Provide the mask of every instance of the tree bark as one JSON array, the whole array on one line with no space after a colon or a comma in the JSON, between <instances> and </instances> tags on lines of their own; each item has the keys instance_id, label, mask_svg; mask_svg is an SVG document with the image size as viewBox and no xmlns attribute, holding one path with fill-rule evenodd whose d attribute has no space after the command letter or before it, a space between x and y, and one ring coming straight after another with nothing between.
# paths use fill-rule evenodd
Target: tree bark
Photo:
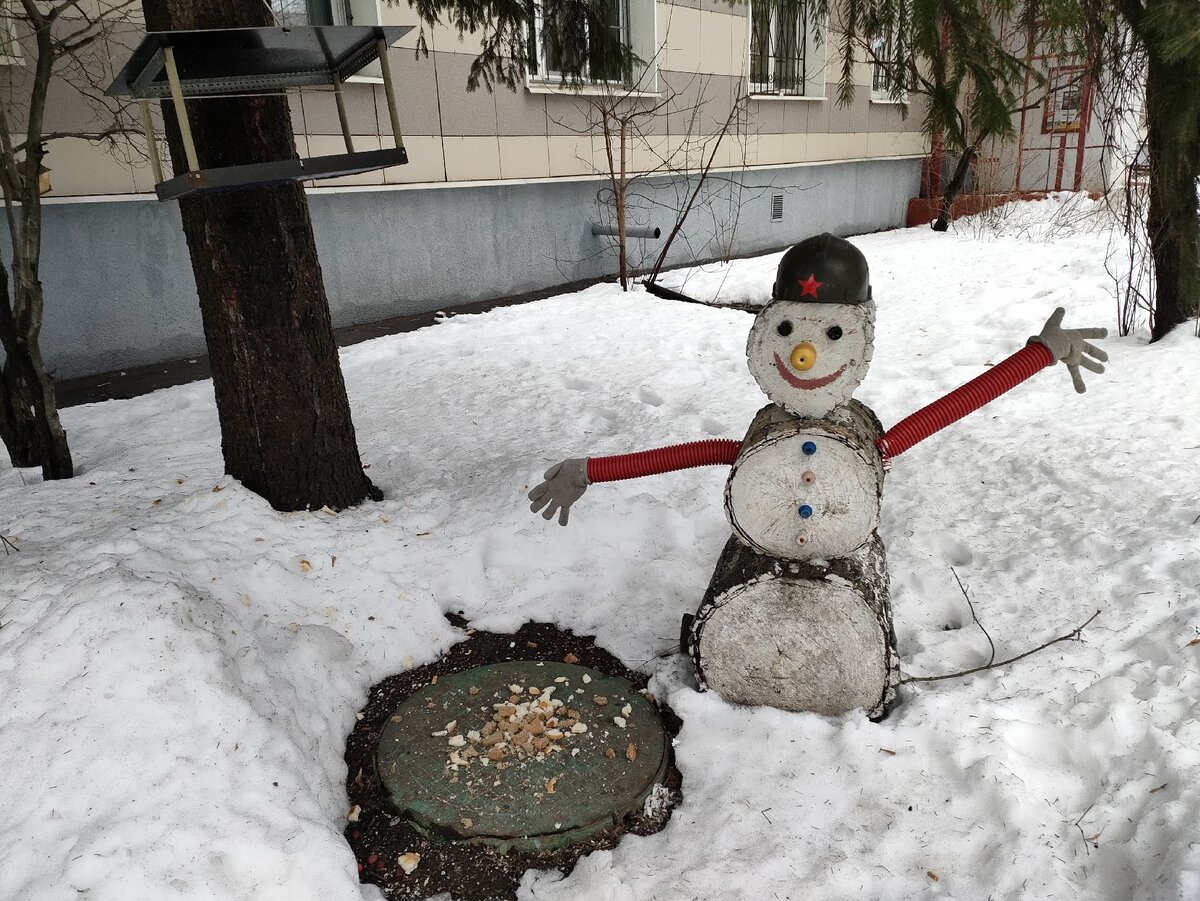
<instances>
[{"instance_id":1,"label":"tree bark","mask_svg":"<svg viewBox=\"0 0 1200 901\"><path fill-rule=\"evenodd\" d=\"M824 418L800 418L772 403L760 410L750 425L728 479L724 493L726 515L738 539L758 553L789 559L832 558L849 554L869 541L878 523L884 471L875 440L882 435L882 427L872 411L855 399L836 407Z\"/></svg>"},{"instance_id":2,"label":"tree bark","mask_svg":"<svg viewBox=\"0 0 1200 901\"><path fill-rule=\"evenodd\" d=\"M362 471L304 190L298 183L183 198L180 207L199 297L221 428L226 471L280 510L352 506L367 498L383 497ZM186 104L201 169L296 157L289 107L284 96L263 96L247 98L207 99ZM143 0L148 30L270 26L269 6L259 0ZM168 115L167 132L175 174L186 172L185 153L174 115Z\"/></svg>"},{"instance_id":3,"label":"tree bark","mask_svg":"<svg viewBox=\"0 0 1200 901\"><path fill-rule=\"evenodd\" d=\"M21 237L13 242L17 250L14 267L17 272L16 291L22 295L14 305L10 296L7 272L0 265L0 341L6 354L0 377L0 438L7 448L14 467L40 466L45 480L72 478L73 461L58 413L52 378L45 365L38 343L43 303L41 283L37 276L40 239L26 221ZM24 219L37 218L40 225L40 205L26 201L23 209Z\"/></svg>"},{"instance_id":4,"label":"tree bark","mask_svg":"<svg viewBox=\"0 0 1200 901\"><path fill-rule=\"evenodd\" d=\"M692 656L700 689L713 688L730 702L833 715L861 708L873 719L881 719L896 701L899 669L888 590L888 581L883 544L876 533L864 547L846 557L827 561L784 560L756 553L733 537L727 542L695 618L684 618L684 652Z\"/></svg>"},{"instance_id":5,"label":"tree bark","mask_svg":"<svg viewBox=\"0 0 1200 901\"><path fill-rule=\"evenodd\" d=\"M1163 61L1152 39L1144 38L1149 56L1146 88L1147 140L1151 171L1147 229L1154 266L1155 290L1151 323L1152 342L1161 339L1172 329L1200 311L1200 218L1197 211L1197 180L1200 176L1200 104L1196 92L1200 79L1200 59L1190 55L1170 63Z\"/></svg>"},{"instance_id":6,"label":"tree bark","mask_svg":"<svg viewBox=\"0 0 1200 901\"><path fill-rule=\"evenodd\" d=\"M943 232L947 231L951 217L952 204L962 187L970 170L970 166L978 155L978 144L971 144L966 147L960 157L954 173L946 186L940 203L938 216L931 226L934 231Z\"/></svg>"}]
</instances>

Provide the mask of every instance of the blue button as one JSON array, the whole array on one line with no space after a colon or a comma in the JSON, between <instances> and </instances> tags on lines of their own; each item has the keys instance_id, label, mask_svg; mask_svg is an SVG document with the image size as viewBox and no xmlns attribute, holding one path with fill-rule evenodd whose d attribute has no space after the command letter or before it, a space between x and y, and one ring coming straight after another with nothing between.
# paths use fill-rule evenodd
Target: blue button
<instances>
[{"instance_id":1,"label":"blue button","mask_svg":"<svg viewBox=\"0 0 1200 901\"><path fill-rule=\"evenodd\" d=\"M813 513L813 508L809 505L805 504L800 506L798 510L799 515L803 520L811 517Z\"/></svg>"},{"instance_id":2,"label":"blue button","mask_svg":"<svg viewBox=\"0 0 1200 901\"><path fill-rule=\"evenodd\" d=\"M802 446L802 452L806 455L812 455L816 453L817 448L814 442L810 441L805 441Z\"/></svg>"}]
</instances>

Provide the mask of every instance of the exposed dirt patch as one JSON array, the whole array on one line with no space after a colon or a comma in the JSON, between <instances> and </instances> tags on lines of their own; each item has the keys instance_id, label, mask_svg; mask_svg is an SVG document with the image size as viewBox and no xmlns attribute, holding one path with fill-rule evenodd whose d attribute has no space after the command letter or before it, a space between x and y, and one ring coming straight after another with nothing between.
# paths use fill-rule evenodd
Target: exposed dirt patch
<instances>
[{"instance_id":1,"label":"exposed dirt patch","mask_svg":"<svg viewBox=\"0 0 1200 901\"><path fill-rule=\"evenodd\" d=\"M581 857L595 850L613 847L625 833L650 834L664 828L680 796L681 778L671 758L662 792L646 808L605 832L559 851L502 853L489 845L450 840L431 840L417 831L391 807L376 771L376 753L382 729L397 706L436 677L494 663L521 660L574 663L628 680L637 691L646 687L647 676L624 667L618 659L595 645L592 636L577 636L546 623L528 623L513 635L469 630L468 637L435 662L388 678L374 687L348 742L345 756L348 766L347 790L352 808L344 834L356 853L361 880L378 885L389 899L422 899L446 892L459 901L482 901L486 899L514 899L521 876L527 869L557 869L567 874ZM677 734L682 721L665 705L655 700L669 736ZM448 618L459 627L468 627L464 619L452 615Z\"/></svg>"}]
</instances>

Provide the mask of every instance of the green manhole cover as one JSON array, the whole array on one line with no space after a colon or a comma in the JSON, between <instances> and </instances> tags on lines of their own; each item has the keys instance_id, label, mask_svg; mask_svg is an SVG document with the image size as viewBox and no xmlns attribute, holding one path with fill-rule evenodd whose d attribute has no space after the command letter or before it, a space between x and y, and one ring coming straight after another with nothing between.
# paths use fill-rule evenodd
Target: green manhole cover
<instances>
[{"instance_id":1,"label":"green manhole cover","mask_svg":"<svg viewBox=\"0 0 1200 901\"><path fill-rule=\"evenodd\" d=\"M377 754L378 772L393 805L427 835L478 841L518 850L555 850L607 829L638 810L667 772L669 742L655 706L624 679L579 666L552 662L515 661L488 665L444 676L417 691L397 708L381 732Z\"/></svg>"}]
</instances>

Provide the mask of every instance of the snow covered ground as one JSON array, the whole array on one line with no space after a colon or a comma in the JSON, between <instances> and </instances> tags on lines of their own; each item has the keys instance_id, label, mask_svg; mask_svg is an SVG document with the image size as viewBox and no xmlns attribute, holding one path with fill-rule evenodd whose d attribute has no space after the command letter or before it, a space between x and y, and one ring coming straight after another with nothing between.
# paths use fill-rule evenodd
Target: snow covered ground
<instances>
[{"instance_id":1,"label":"snow covered ground","mask_svg":"<svg viewBox=\"0 0 1200 901\"><path fill-rule=\"evenodd\" d=\"M0 467L0 531L21 549L0 559L0 898L105 901L371 899L344 839L343 742L373 681L431 660L457 639L441 613L460 609L481 628L505 630L535 618L598 636L599 644L655 674L653 687L685 718L677 749L686 798L665 831L586 858L570 876L528 874L521 895L533 899L1159 899L1200 899L1200 642L1200 389L1200 346L1187 328L1150 347L1144 335L1104 340L1112 365L1078 397L1060 365L897 459L886 483L882 532L888 547L899 645L907 674L933 674L984 663L988 649L950 573L956 567L1003 658L1101 614L1085 634L1004 669L908 689L905 704L883 723L731 707L714 694L696 694L674 649L680 616L695 609L728 531L720 504L725 471L712 468L590 488L564 529L530 515L523 494L561 456L620 452L713 436L738 438L763 401L742 357L751 316L602 287L360 344L342 353L363 459L388 499L343 513L279 514L224 475L210 383L65 411L80 476L54 485ZM906 230L857 238L871 263L879 317L875 364L858 395L889 425L1019 348L1059 303L1068 308L1067 325L1113 325L1102 232L1045 227L1060 200L1023 207L1023 225L1000 236ZM767 294L776 256L698 272L687 289L721 280L749 299Z\"/></svg>"}]
</instances>

